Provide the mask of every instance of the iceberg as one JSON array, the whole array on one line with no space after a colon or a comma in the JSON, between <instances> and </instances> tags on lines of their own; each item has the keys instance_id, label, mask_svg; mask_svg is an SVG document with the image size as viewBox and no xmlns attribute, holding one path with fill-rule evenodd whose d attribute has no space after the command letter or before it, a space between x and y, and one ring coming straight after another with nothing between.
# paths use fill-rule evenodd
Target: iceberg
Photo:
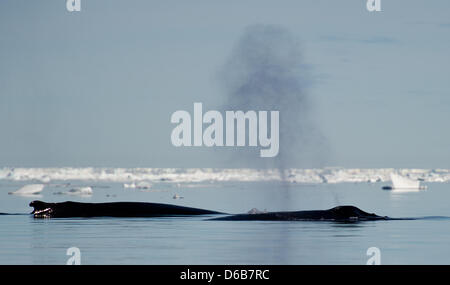
<instances>
[{"instance_id":1,"label":"iceberg","mask_svg":"<svg viewBox=\"0 0 450 285\"><path fill-rule=\"evenodd\" d=\"M91 187L76 187L78 188L74 188L68 191L67 192L68 195L72 195L87 196L91 196L93 193L93 191Z\"/></svg>"},{"instance_id":2,"label":"iceberg","mask_svg":"<svg viewBox=\"0 0 450 285\"><path fill-rule=\"evenodd\" d=\"M123 184L123 188L136 188L136 184L134 182L130 184L125 183Z\"/></svg>"},{"instance_id":3,"label":"iceberg","mask_svg":"<svg viewBox=\"0 0 450 285\"><path fill-rule=\"evenodd\" d=\"M177 194L176 193L173 197L173 199L182 199L185 198L181 196Z\"/></svg>"},{"instance_id":4,"label":"iceberg","mask_svg":"<svg viewBox=\"0 0 450 285\"><path fill-rule=\"evenodd\" d=\"M42 184L28 184L30 185L26 185L19 189L13 192L9 192L8 194L13 195L20 195L24 196L37 195L41 193L44 188L44 185Z\"/></svg>"},{"instance_id":5,"label":"iceberg","mask_svg":"<svg viewBox=\"0 0 450 285\"><path fill-rule=\"evenodd\" d=\"M140 181L140 182L136 184L136 188L139 189L149 189L151 188L151 184L148 182L144 181Z\"/></svg>"},{"instance_id":6,"label":"iceberg","mask_svg":"<svg viewBox=\"0 0 450 285\"><path fill-rule=\"evenodd\" d=\"M426 187L420 185L420 180L415 180L408 177L402 176L398 174L394 173L391 173L390 175L392 183L392 186L384 187L383 188L383 189L402 190L415 190L426 189Z\"/></svg>"}]
</instances>

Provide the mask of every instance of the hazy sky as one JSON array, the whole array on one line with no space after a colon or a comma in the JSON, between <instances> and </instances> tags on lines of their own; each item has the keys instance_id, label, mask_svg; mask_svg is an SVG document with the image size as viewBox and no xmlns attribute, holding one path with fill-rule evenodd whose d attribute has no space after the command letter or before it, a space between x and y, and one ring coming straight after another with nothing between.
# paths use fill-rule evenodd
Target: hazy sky
<instances>
[{"instance_id":1,"label":"hazy sky","mask_svg":"<svg viewBox=\"0 0 450 285\"><path fill-rule=\"evenodd\" d=\"M193 112L193 102L203 102L204 109L214 109L224 101L223 90L218 81L218 74L247 26L265 24L282 27L300 39L302 56L312 80L307 90L311 102L310 117L326 140L327 150L319 157L310 156L298 160L297 167L341 166L359 167L450 168L450 77L450 1L382 0L382 12L368 13L364 0L330 1L228 1L195 0L183 1L123 1L81 0L82 12L67 12L64 0L1 0L0 5L0 166L91 166L132 167L234 167L255 166L253 162L230 157L233 149L174 148L169 140L173 126L170 122L171 113L180 109Z\"/></svg>"}]
</instances>

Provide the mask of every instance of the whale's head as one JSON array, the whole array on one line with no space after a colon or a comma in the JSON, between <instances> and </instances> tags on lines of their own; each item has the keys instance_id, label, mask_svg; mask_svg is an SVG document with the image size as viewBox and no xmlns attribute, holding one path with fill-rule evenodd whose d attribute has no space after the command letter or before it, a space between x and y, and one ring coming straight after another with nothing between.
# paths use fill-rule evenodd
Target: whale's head
<instances>
[{"instance_id":1,"label":"whale's head","mask_svg":"<svg viewBox=\"0 0 450 285\"><path fill-rule=\"evenodd\" d=\"M35 200L30 203L29 206L34 208L34 209L31 214L36 218L49 218L51 217L54 210L52 207L52 203L46 203L41 201Z\"/></svg>"}]
</instances>

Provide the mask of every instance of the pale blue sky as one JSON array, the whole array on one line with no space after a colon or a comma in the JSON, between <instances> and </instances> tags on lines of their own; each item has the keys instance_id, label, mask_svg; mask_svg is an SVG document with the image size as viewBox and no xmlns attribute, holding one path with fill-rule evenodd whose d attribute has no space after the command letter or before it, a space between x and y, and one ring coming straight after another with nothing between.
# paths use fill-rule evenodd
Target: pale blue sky
<instances>
[{"instance_id":1,"label":"pale blue sky","mask_svg":"<svg viewBox=\"0 0 450 285\"><path fill-rule=\"evenodd\" d=\"M63 0L1 0L0 8L0 166L112 166L135 167L222 167L255 166L247 161L231 161L227 158L232 150L174 148L170 142L170 134L174 126L169 122L173 111L183 109L192 112L193 102L203 102L204 108L211 109L221 104L224 97L216 76L245 28L255 24L268 24L284 27L301 40L304 60L313 78L313 83L307 90L313 103L312 118L326 139L328 148L326 156L316 160L313 155L298 162L298 167L336 166L361 167L450 168L450 135L448 128L450 121L450 17L450 1L381 0L383 12L368 13L364 0L330 1L213 1L209 0L169 1L122 1L82 0L82 12L68 13Z\"/></svg>"}]
</instances>

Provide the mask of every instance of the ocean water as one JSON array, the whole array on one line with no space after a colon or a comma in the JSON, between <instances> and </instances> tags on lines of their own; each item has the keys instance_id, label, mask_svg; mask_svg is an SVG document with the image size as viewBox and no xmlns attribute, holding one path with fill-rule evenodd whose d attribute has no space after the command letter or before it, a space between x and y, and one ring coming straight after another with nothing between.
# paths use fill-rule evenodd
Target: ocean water
<instances>
[{"instance_id":1,"label":"ocean water","mask_svg":"<svg viewBox=\"0 0 450 285\"><path fill-rule=\"evenodd\" d=\"M117 182L61 181L53 181L45 187L40 196L25 197L7 194L30 182L0 180L0 213L18 213L22 215L0 215L0 264L65 264L70 257L66 253L69 247L78 247L81 253L81 264L365 264L370 257L366 254L368 247L380 248L381 264L450 264L450 230L449 183L426 183L428 190L416 192L399 192L380 190L387 183L286 184L279 182L231 182L177 183L165 181L153 183L151 189L130 189ZM254 208L271 211L292 210L326 209L339 205L354 205L365 211L392 217L426 217L418 220L360 222L351 224L328 222L287 221L283 222L251 221L207 221L208 217L146 218L33 219L29 214L32 209L28 205L33 199L54 202L71 201L92 202L132 201L167 203L234 213L242 213ZM84 197L61 194L72 187L91 186L94 195ZM172 199L175 194L183 199Z\"/></svg>"}]
</instances>

